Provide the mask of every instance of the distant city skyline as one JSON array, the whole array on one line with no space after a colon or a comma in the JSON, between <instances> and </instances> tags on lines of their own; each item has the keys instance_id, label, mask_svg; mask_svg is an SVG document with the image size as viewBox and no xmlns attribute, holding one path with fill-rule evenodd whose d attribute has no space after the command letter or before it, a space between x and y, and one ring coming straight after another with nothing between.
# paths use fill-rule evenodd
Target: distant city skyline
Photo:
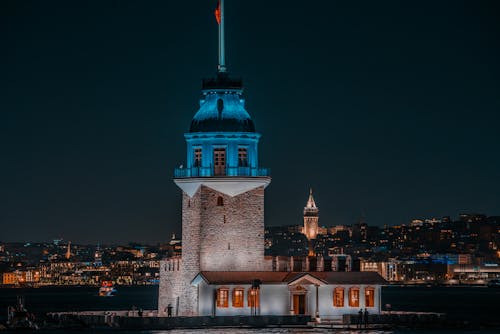
<instances>
[{"instance_id":1,"label":"distant city skyline","mask_svg":"<svg viewBox=\"0 0 500 334\"><path fill-rule=\"evenodd\" d=\"M271 168L272 183L266 191L266 225L300 225L310 186L319 209L319 225L353 224L363 215L369 225L396 225L420 218L458 217L460 213L500 214L499 95L500 23L497 18L499 5L493 2L381 3L362 1L351 3L314 1L310 3L276 0L263 6L251 1L226 1L227 66L232 75L243 77L247 108L262 136L260 147L260 165ZM0 3L0 39L5 51L0 56L0 152L0 241L43 241L61 237L76 243L165 242L181 228L180 192L172 181L174 168L186 162L183 134L197 109L201 80L215 74L217 61L217 27L213 14L216 1L197 1L169 3L123 1L119 3L53 1L49 3L8 1Z\"/></svg>"},{"instance_id":2,"label":"distant city skyline","mask_svg":"<svg viewBox=\"0 0 500 334\"><path fill-rule=\"evenodd\" d=\"M169 231L165 240L155 241L134 240L114 241L100 240L96 242L89 242L85 241L73 243L72 240L59 236L47 239L37 239L29 240L25 239L13 240L0 240L0 243L5 242L10 243L43 244L68 245L68 244L101 247L111 247L123 245L134 245L138 246L142 245L149 246L155 246L163 244L167 244L173 240L181 240L181 234L174 231ZM500 215L492 215L474 212L476 213L462 213L455 216L451 215L447 215L440 217L416 217L412 218L407 221L390 225L385 223L384 226L373 225L366 223L366 219L361 219L355 222L343 224L336 224L330 225L318 223L320 228L334 228L343 226L347 226L351 227L358 224L366 224L369 226L374 226L379 228L390 227L412 226L420 222L424 223L429 222L433 223L446 221L449 217L451 223L462 221L462 215L467 216L484 216L484 218L490 218L495 223ZM299 228L304 224L300 222L296 224L274 225L266 225L266 228L271 227L294 227Z\"/></svg>"}]
</instances>

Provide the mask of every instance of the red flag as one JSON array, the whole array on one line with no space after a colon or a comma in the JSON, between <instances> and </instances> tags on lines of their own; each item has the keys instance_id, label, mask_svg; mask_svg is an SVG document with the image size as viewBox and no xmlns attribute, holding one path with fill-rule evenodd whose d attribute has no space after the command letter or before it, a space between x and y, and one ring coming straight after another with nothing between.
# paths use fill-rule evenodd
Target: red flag
<instances>
[{"instance_id":1,"label":"red flag","mask_svg":"<svg viewBox=\"0 0 500 334\"><path fill-rule=\"evenodd\" d=\"M221 13L220 0L218 2L218 4L214 12L216 19L217 22L220 26L221 20Z\"/></svg>"}]
</instances>

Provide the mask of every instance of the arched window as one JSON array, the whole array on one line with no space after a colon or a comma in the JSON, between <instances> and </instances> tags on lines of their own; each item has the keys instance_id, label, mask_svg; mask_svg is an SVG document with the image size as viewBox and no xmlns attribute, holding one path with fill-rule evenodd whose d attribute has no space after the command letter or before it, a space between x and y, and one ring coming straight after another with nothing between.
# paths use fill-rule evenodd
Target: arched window
<instances>
[{"instance_id":1,"label":"arched window","mask_svg":"<svg viewBox=\"0 0 500 334\"><path fill-rule=\"evenodd\" d=\"M227 288L219 288L217 291L217 307L223 308L227 308L228 306L228 301L229 289Z\"/></svg>"},{"instance_id":2,"label":"arched window","mask_svg":"<svg viewBox=\"0 0 500 334\"><path fill-rule=\"evenodd\" d=\"M333 301L333 306L336 307L344 307L344 288L340 287L336 287L334 290Z\"/></svg>"},{"instance_id":3,"label":"arched window","mask_svg":"<svg viewBox=\"0 0 500 334\"><path fill-rule=\"evenodd\" d=\"M244 306L244 289L242 288L237 288L233 289L232 299L232 303L233 307L237 307L240 308Z\"/></svg>"},{"instance_id":4,"label":"arched window","mask_svg":"<svg viewBox=\"0 0 500 334\"><path fill-rule=\"evenodd\" d=\"M359 288L357 288L353 287L349 289L349 306L352 307L359 307Z\"/></svg>"},{"instance_id":5,"label":"arched window","mask_svg":"<svg viewBox=\"0 0 500 334\"><path fill-rule=\"evenodd\" d=\"M259 307L259 302L260 297L259 293L259 289L255 288L250 288L248 291L248 297L247 295L248 303L248 307Z\"/></svg>"},{"instance_id":6,"label":"arched window","mask_svg":"<svg viewBox=\"0 0 500 334\"><path fill-rule=\"evenodd\" d=\"M375 289L371 287L367 287L366 289L365 287L365 307L374 307L375 305L375 297L374 299L375 293Z\"/></svg>"},{"instance_id":7,"label":"arched window","mask_svg":"<svg viewBox=\"0 0 500 334\"><path fill-rule=\"evenodd\" d=\"M218 196L217 201L217 206L223 206L224 204L223 198L222 196Z\"/></svg>"}]
</instances>

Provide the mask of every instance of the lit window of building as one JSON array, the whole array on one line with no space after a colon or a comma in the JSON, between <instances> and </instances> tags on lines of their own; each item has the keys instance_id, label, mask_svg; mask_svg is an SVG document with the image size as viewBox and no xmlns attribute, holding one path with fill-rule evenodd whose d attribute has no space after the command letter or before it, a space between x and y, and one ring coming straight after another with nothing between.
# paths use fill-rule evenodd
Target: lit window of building
<instances>
[{"instance_id":1,"label":"lit window of building","mask_svg":"<svg viewBox=\"0 0 500 334\"><path fill-rule=\"evenodd\" d=\"M226 288L219 288L217 291L217 307L226 308L228 307L228 302L229 290Z\"/></svg>"},{"instance_id":2,"label":"lit window of building","mask_svg":"<svg viewBox=\"0 0 500 334\"><path fill-rule=\"evenodd\" d=\"M334 307L344 307L344 288L338 287L336 289L335 287L334 294L333 303Z\"/></svg>"},{"instance_id":3,"label":"lit window of building","mask_svg":"<svg viewBox=\"0 0 500 334\"><path fill-rule=\"evenodd\" d=\"M375 292L374 288L365 288L365 307L374 307L375 305L374 298Z\"/></svg>"},{"instance_id":4,"label":"lit window of building","mask_svg":"<svg viewBox=\"0 0 500 334\"><path fill-rule=\"evenodd\" d=\"M232 303L233 307L243 307L244 305L244 289L238 288L237 288L233 290Z\"/></svg>"},{"instance_id":5,"label":"lit window of building","mask_svg":"<svg viewBox=\"0 0 500 334\"><path fill-rule=\"evenodd\" d=\"M359 288L350 288L349 291L349 306L352 307L359 307Z\"/></svg>"},{"instance_id":6,"label":"lit window of building","mask_svg":"<svg viewBox=\"0 0 500 334\"><path fill-rule=\"evenodd\" d=\"M250 288L248 292L248 306L251 307L259 307L259 302L260 297L259 294L259 290L254 288Z\"/></svg>"}]
</instances>

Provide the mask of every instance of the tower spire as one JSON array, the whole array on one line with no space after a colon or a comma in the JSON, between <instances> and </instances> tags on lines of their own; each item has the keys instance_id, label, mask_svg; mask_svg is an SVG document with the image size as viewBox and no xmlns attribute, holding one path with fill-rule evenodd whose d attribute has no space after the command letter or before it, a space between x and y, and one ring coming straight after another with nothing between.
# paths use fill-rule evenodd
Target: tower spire
<instances>
[{"instance_id":1,"label":"tower spire","mask_svg":"<svg viewBox=\"0 0 500 334\"><path fill-rule=\"evenodd\" d=\"M306 208L311 209L315 209L317 208L313 197L313 192L311 187L308 200L306 206Z\"/></svg>"},{"instance_id":2,"label":"tower spire","mask_svg":"<svg viewBox=\"0 0 500 334\"><path fill-rule=\"evenodd\" d=\"M218 5L215 11L216 18L218 23L219 46L218 49L218 73L222 73L226 72L225 55L225 45L224 22L224 0L219 0Z\"/></svg>"}]
</instances>

